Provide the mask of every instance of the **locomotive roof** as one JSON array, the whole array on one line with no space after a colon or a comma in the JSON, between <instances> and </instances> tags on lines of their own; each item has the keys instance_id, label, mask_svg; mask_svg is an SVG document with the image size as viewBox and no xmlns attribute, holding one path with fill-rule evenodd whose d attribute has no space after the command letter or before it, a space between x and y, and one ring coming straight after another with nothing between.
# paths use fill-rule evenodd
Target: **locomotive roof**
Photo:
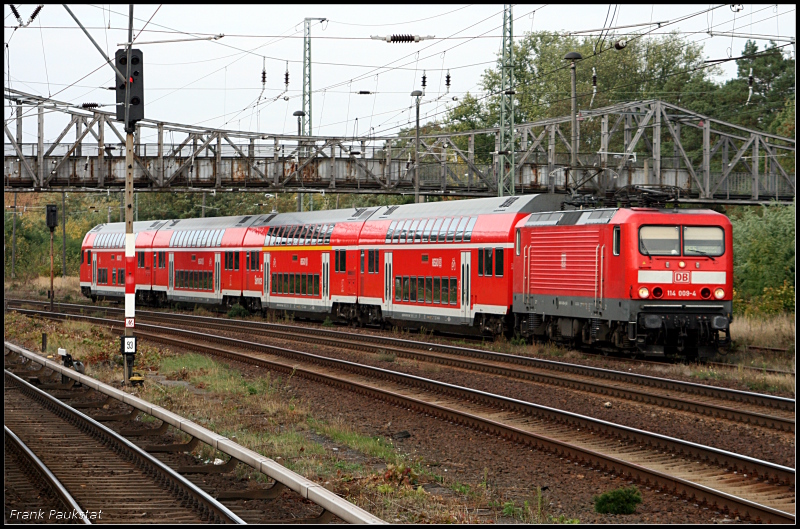
<instances>
[{"instance_id":1,"label":"locomotive roof","mask_svg":"<svg viewBox=\"0 0 800 529\"><path fill-rule=\"evenodd\" d=\"M406 219L455 216L470 216L503 213L529 213L541 211L553 210L559 207L563 198L556 195L546 194L537 194L533 195L519 195L507 197L496 197L465 200L459 200L380 207L376 213L371 216L369 220L383 220Z\"/></svg>"}]
</instances>

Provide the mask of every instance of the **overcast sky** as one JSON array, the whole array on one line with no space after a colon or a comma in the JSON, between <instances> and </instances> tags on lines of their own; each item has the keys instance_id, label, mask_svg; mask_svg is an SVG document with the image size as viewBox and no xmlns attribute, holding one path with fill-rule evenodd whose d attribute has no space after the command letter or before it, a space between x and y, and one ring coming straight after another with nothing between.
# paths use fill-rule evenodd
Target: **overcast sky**
<instances>
[{"instance_id":1,"label":"overcast sky","mask_svg":"<svg viewBox=\"0 0 800 529\"><path fill-rule=\"evenodd\" d=\"M328 22L312 22L313 133L321 135L391 135L413 120L410 92L421 88L422 71L427 70L427 89L421 112L423 122L443 112L467 91L480 95L480 73L493 65L501 45L503 5L179 5L134 5L134 36L144 56L146 118L232 130L295 134L298 126L292 112L302 109L303 18L328 18ZM18 23L8 4L4 6L5 87L79 104L93 101L113 110L114 92L102 89L113 84L112 69L61 5L46 5L28 27L14 30ZM522 4L513 6L515 39L532 30L567 32L643 23L636 28L621 29L616 32L653 29L650 22L671 22L709 9L709 5L571 5ZM796 37L795 5L743 5L737 13L728 5L653 30L653 35L677 29L688 42L703 44L705 57L715 59L740 55L746 39L707 35L708 30L788 37ZM103 50L111 56L127 36L128 5L69 5ZM369 36L392 34L432 35L437 38L409 45L370 40ZM224 34L222 39L147 45L147 42L201 37ZM48 119L44 141L54 141L64 124ZM36 119L29 119L24 127L24 143L36 142ZM27 22L36 5L16 5L23 22ZM721 81L735 75L735 62L724 63ZM446 96L444 76L450 69L451 91ZM284 75L288 60L289 90L284 94ZM267 85L262 93L261 72L266 66ZM358 95L358 91L378 92L373 95ZM155 137L143 137L143 142L155 142ZM5 119L11 117L6 102ZM758 41L760 49L768 42Z\"/></svg>"}]
</instances>

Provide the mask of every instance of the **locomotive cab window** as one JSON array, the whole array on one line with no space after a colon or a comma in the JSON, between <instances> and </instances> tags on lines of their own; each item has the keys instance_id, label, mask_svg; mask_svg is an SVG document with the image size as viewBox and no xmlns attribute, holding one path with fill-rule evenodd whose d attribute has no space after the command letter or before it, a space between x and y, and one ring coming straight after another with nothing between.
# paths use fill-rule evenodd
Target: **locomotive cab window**
<instances>
[{"instance_id":1,"label":"locomotive cab window","mask_svg":"<svg viewBox=\"0 0 800 529\"><path fill-rule=\"evenodd\" d=\"M724 251L724 232L722 228L713 226L703 227L696 227L684 226L683 231L683 251L685 256L710 256L714 257L723 255Z\"/></svg>"},{"instance_id":2,"label":"locomotive cab window","mask_svg":"<svg viewBox=\"0 0 800 529\"><path fill-rule=\"evenodd\" d=\"M642 226L639 231L639 250L642 255L674 255L676 256L680 254L680 232L678 226Z\"/></svg>"},{"instance_id":3,"label":"locomotive cab window","mask_svg":"<svg viewBox=\"0 0 800 529\"><path fill-rule=\"evenodd\" d=\"M613 255L617 256L620 255L621 237L620 227L615 225L613 232ZM519 255L519 252L516 253ZM519 238L519 231L518 236Z\"/></svg>"}]
</instances>

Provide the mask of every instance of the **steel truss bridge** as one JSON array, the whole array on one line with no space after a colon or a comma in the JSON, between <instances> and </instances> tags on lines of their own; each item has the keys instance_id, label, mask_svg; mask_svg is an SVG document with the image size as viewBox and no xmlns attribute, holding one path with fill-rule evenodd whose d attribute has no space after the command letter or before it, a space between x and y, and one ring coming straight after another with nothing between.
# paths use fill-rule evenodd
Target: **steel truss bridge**
<instances>
[{"instance_id":1,"label":"steel truss bridge","mask_svg":"<svg viewBox=\"0 0 800 529\"><path fill-rule=\"evenodd\" d=\"M515 189L517 194L551 192L613 197L620 192L634 188L669 189L686 202L755 204L772 201L791 202L796 195L795 140L742 127L657 100L627 102L581 112L578 121L578 167L570 167L570 116L565 116L515 125ZM373 137L293 136L215 129L145 119L136 125L134 181L137 191L200 192L267 192L413 194L418 185L420 196L497 196L500 150L499 128L421 136L419 178L415 177L413 136ZM5 191L122 191L125 177L124 135L112 112L90 109L6 88L4 94L17 114L5 118L4 167ZM57 120L61 132L53 143L44 142L45 120ZM37 143L23 141L24 120L37 120Z\"/></svg>"}]
</instances>

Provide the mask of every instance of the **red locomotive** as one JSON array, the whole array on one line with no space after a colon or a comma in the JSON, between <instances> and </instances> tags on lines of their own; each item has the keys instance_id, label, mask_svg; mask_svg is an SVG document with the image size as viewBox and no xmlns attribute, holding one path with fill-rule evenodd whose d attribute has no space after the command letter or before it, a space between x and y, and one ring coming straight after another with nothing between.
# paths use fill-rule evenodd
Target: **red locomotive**
<instances>
[{"instance_id":1,"label":"red locomotive","mask_svg":"<svg viewBox=\"0 0 800 529\"><path fill-rule=\"evenodd\" d=\"M725 216L706 210L604 209L561 211L561 199L554 195L519 196L314 212L143 222L135 223L137 266L135 273L137 303L156 305L183 302L230 306L238 303L252 310L282 310L304 318L330 318L355 324L387 324L472 333L520 335L658 356L675 352L706 354L729 341L732 283L731 225ZM124 223L100 225L88 232L82 244L81 289L88 298L122 298L124 294Z\"/></svg>"}]
</instances>

